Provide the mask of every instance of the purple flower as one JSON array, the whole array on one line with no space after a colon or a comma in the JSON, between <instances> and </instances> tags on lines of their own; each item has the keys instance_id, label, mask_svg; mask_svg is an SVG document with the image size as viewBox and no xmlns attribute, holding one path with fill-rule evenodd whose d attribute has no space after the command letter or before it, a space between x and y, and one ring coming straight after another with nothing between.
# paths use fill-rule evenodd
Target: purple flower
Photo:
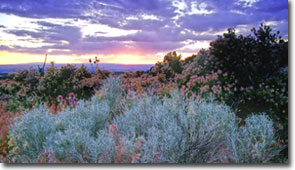
<instances>
[{"instance_id":1,"label":"purple flower","mask_svg":"<svg viewBox=\"0 0 295 170\"><path fill-rule=\"evenodd\" d=\"M75 101L75 99L69 99L70 104L71 103L74 103Z\"/></svg>"},{"instance_id":2,"label":"purple flower","mask_svg":"<svg viewBox=\"0 0 295 170\"><path fill-rule=\"evenodd\" d=\"M67 101L64 99L62 99L62 102L65 103Z\"/></svg>"},{"instance_id":3,"label":"purple flower","mask_svg":"<svg viewBox=\"0 0 295 170\"><path fill-rule=\"evenodd\" d=\"M75 105L79 105L81 103L77 102L76 101Z\"/></svg>"}]
</instances>

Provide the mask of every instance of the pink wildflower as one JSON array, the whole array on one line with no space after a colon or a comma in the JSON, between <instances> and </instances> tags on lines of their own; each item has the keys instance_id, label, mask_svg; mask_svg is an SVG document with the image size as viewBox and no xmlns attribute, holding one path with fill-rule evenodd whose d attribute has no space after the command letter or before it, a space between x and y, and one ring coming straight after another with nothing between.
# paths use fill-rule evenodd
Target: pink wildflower
<instances>
[{"instance_id":1,"label":"pink wildflower","mask_svg":"<svg viewBox=\"0 0 295 170\"><path fill-rule=\"evenodd\" d=\"M60 102L61 102L63 98L60 94L57 98L57 101Z\"/></svg>"},{"instance_id":2,"label":"pink wildflower","mask_svg":"<svg viewBox=\"0 0 295 170\"><path fill-rule=\"evenodd\" d=\"M71 103L74 103L75 101L75 99L69 99L70 104Z\"/></svg>"},{"instance_id":3,"label":"pink wildflower","mask_svg":"<svg viewBox=\"0 0 295 170\"><path fill-rule=\"evenodd\" d=\"M76 97L75 96L75 94L71 92L70 94L69 92L69 97L72 98Z\"/></svg>"}]
</instances>

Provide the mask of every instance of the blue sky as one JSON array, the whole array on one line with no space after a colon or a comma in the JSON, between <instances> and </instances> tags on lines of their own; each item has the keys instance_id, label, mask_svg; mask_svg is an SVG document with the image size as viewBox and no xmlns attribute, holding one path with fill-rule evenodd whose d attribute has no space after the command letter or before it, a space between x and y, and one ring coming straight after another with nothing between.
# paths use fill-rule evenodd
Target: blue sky
<instances>
[{"instance_id":1,"label":"blue sky","mask_svg":"<svg viewBox=\"0 0 295 170\"><path fill-rule=\"evenodd\" d=\"M37 0L0 0L0 62L5 63L42 61L46 52L55 62L80 62L87 61L90 56L99 56L102 62L125 63L154 63L162 58L165 53L175 50L185 56L195 53L201 48L207 48L210 42L223 33L230 27L236 29L237 33L249 34L251 28L258 27L260 23L269 24L275 30L280 30L283 37L288 40L288 0L282 0L159 0Z\"/></svg>"}]
</instances>

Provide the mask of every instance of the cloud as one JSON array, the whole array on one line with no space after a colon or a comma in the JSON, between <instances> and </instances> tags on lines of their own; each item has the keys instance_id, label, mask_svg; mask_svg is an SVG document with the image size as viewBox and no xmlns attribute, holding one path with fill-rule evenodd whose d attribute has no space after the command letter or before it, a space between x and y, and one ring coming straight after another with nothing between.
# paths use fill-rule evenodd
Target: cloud
<instances>
[{"instance_id":1,"label":"cloud","mask_svg":"<svg viewBox=\"0 0 295 170\"><path fill-rule=\"evenodd\" d=\"M180 18L177 22L182 26L180 27L191 29L197 31L204 31L212 29L217 32L224 30L230 27L234 28L240 25L251 24L257 26L262 22L269 21L273 21L288 20L288 5L287 1L277 1L273 0L261 1L251 1L241 0L237 2L232 0L221 1L213 0L207 0L200 3L206 3L208 10L213 10L214 12L210 14L203 14L185 15Z\"/></svg>"},{"instance_id":2,"label":"cloud","mask_svg":"<svg viewBox=\"0 0 295 170\"><path fill-rule=\"evenodd\" d=\"M244 32L243 28L256 27L262 22L275 21L274 30L280 29L283 36L288 37L288 1L286 0L214 0L147 0L90 0L86 1L80 0L40 0L36 1L28 0L1 0L0 7L0 14L4 14L18 16L19 26L9 26L4 19L1 22L0 28L6 28L0 30L0 37L15 37L15 44L9 46L1 45L0 50L16 52L37 53L67 54L70 55L74 54L78 55L93 54L118 54L122 53L148 55L179 49L181 51L193 51L194 44L203 43L207 43L211 40L216 39L216 35L221 33L230 27L236 28ZM32 43L36 42L42 45L34 47L23 44L23 42ZM24 26L28 22L35 27ZM184 42L193 42L189 45Z\"/></svg>"},{"instance_id":3,"label":"cloud","mask_svg":"<svg viewBox=\"0 0 295 170\"><path fill-rule=\"evenodd\" d=\"M10 49L9 47L4 45L0 45L0 50L5 50L6 51Z\"/></svg>"},{"instance_id":4,"label":"cloud","mask_svg":"<svg viewBox=\"0 0 295 170\"><path fill-rule=\"evenodd\" d=\"M0 8L0 12L2 13L11 14L23 17L34 18L80 18L84 10L87 10L89 3L86 3L81 0L42 0L35 1L27 0L1 0Z\"/></svg>"}]
</instances>

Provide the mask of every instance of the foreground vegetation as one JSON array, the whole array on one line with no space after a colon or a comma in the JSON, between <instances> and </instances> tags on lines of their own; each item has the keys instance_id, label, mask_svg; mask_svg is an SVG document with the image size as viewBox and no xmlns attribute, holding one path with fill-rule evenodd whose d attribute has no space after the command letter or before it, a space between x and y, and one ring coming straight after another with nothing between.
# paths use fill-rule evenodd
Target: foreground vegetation
<instances>
[{"instance_id":1,"label":"foreground vegetation","mask_svg":"<svg viewBox=\"0 0 295 170\"><path fill-rule=\"evenodd\" d=\"M179 163L247 163L288 162L288 42L281 39L278 33L272 34L270 27L263 25L257 30L253 29L253 34L245 37L241 35L237 36L232 29L211 43L209 50L202 50L198 53L182 60L176 52L170 52L164 58L148 71L127 72L117 75L109 71L96 68L93 74L84 65L78 68L72 65L64 66L58 69L53 65L45 70L41 68L37 71L31 69L21 70L11 76L12 80L0 80L1 115L0 120L1 135L0 144L1 148L0 159L6 162L42 162L53 163L57 162L122 163L158 163L162 162ZM95 67L99 61L96 57L91 63Z\"/></svg>"},{"instance_id":2,"label":"foreground vegetation","mask_svg":"<svg viewBox=\"0 0 295 170\"><path fill-rule=\"evenodd\" d=\"M263 114L249 116L243 125L238 124L235 115L229 107L224 104L210 100L187 98L176 91L172 92L169 97L164 97L160 99L157 95L151 94L136 95L131 98L123 95L121 78L110 78L105 81L101 90L90 101L81 101L73 106L66 108L56 115L52 114L42 105L16 119L10 128L9 145L12 148L8 158L13 162L46 163L68 162L75 163L200 163L230 162L235 163L262 163L269 162L280 150L279 142L276 137L272 122L267 115Z\"/></svg>"}]
</instances>

